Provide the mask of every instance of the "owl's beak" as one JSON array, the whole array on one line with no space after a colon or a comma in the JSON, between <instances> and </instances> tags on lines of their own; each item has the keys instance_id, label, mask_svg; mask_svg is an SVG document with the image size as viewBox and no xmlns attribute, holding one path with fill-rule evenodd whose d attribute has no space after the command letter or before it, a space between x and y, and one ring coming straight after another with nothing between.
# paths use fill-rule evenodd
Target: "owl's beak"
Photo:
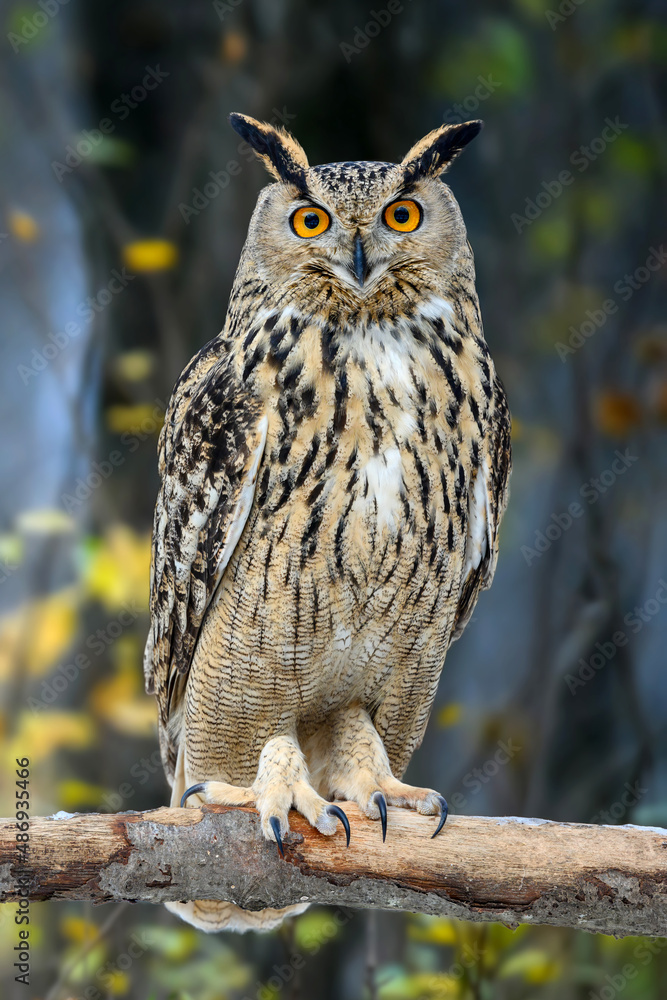
<instances>
[{"instance_id":1,"label":"owl's beak","mask_svg":"<svg viewBox=\"0 0 667 1000\"><path fill-rule=\"evenodd\" d=\"M365 281L368 276L369 270L361 235L357 232L354 239L353 262L353 272L357 280L360 287L363 287Z\"/></svg>"}]
</instances>

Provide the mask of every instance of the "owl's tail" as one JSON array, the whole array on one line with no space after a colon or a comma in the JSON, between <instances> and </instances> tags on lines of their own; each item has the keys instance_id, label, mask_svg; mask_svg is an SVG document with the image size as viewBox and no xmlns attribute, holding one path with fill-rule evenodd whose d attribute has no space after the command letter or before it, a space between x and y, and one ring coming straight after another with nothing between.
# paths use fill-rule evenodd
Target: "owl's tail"
<instances>
[{"instance_id":1,"label":"owl's tail","mask_svg":"<svg viewBox=\"0 0 667 1000\"><path fill-rule=\"evenodd\" d=\"M301 914L309 904L298 904L280 909L267 908L259 911L249 911L228 902L208 900L183 902L168 902L164 904L169 911L200 930L211 933L221 931L243 933L251 930L261 932L268 931L280 925L285 918Z\"/></svg>"},{"instance_id":2,"label":"owl's tail","mask_svg":"<svg viewBox=\"0 0 667 1000\"><path fill-rule=\"evenodd\" d=\"M304 912L308 907L309 903L292 905L281 909L270 908L254 911L246 910L230 902L210 900L178 901L164 903L166 908L186 922L203 931L211 933L222 931L242 933L251 930L262 932L268 931L280 925L284 919ZM182 756L180 753L173 780L170 805L173 809L179 806L185 786L182 764Z\"/></svg>"}]
</instances>

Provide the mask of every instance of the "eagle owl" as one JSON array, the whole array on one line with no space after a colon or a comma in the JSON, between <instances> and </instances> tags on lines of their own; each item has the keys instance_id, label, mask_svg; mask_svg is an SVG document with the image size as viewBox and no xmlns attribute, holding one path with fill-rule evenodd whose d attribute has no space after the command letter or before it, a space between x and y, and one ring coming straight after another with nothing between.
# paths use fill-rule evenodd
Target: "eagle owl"
<instances>
[{"instance_id":1,"label":"eagle owl","mask_svg":"<svg viewBox=\"0 0 667 1000\"><path fill-rule=\"evenodd\" d=\"M294 808L325 836L350 825L337 800L353 801L386 832L388 803L433 816L436 833L448 815L445 799L434 790L410 786L399 780L422 740L448 647L466 626L481 589L490 586L496 563L498 526L506 503L510 460L510 419L506 399L483 336L471 247L457 202L441 175L482 126L480 122L440 126L415 145L400 163L346 162L310 167L301 145L284 131L235 113L230 124L255 151L275 180L260 192L236 275L223 330L192 359L175 385L158 446L161 486L155 510L151 576L151 628L145 655L147 689L158 697L161 750L175 805L205 802L256 806L265 837L281 844ZM270 928L304 906L250 912L223 901L168 903L173 911L203 930Z\"/></svg>"}]
</instances>

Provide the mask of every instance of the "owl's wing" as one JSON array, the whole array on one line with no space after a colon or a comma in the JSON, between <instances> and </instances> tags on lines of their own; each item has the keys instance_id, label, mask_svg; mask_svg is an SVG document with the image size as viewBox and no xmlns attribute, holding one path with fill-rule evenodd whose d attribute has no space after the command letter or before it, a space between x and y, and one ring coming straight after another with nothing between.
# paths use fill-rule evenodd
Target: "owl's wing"
<instances>
[{"instance_id":1,"label":"owl's wing","mask_svg":"<svg viewBox=\"0 0 667 1000\"><path fill-rule=\"evenodd\" d=\"M266 442L267 419L258 401L248 395L233 369L228 356L212 359L206 348L186 370L177 385L169 405L159 443L159 464L162 481L154 514L150 600L151 626L143 659L147 692L157 694L162 750L168 773L173 773L177 748L171 742L167 728L170 717L178 709L206 610L243 532L254 498L257 473Z\"/></svg>"},{"instance_id":2,"label":"owl's wing","mask_svg":"<svg viewBox=\"0 0 667 1000\"><path fill-rule=\"evenodd\" d=\"M508 500L508 484L511 467L511 420L505 392L496 375L488 427L481 450L481 461L474 475L469 494L466 546L462 576L462 585L452 637L452 641L460 637L471 616L480 591L491 586L496 566L498 553L498 528Z\"/></svg>"}]
</instances>

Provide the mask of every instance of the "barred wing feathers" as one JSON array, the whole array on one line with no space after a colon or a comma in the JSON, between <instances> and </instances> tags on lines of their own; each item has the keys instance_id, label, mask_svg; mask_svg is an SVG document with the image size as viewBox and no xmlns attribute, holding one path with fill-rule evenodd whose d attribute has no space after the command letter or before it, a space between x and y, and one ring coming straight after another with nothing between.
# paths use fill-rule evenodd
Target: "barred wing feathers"
<instances>
[{"instance_id":1,"label":"barred wing feathers","mask_svg":"<svg viewBox=\"0 0 667 1000\"><path fill-rule=\"evenodd\" d=\"M257 400L249 396L235 374L228 356L211 360L210 344L181 376L170 402L159 444L159 466L162 481L155 510L151 570L151 625L144 658L146 690L157 695L163 756L169 773L173 773L177 751L168 734L169 718L178 710L205 613L244 529L253 503L258 470L265 447L268 420Z\"/></svg>"},{"instance_id":2,"label":"barred wing feathers","mask_svg":"<svg viewBox=\"0 0 667 1000\"><path fill-rule=\"evenodd\" d=\"M511 420L506 397L500 381L496 376L491 410L480 465L476 471L469 495L468 523L465 561L462 576L462 586L452 640L459 638L471 616L480 591L491 586L496 567L498 552L498 528L508 500L508 485L511 468Z\"/></svg>"}]
</instances>

